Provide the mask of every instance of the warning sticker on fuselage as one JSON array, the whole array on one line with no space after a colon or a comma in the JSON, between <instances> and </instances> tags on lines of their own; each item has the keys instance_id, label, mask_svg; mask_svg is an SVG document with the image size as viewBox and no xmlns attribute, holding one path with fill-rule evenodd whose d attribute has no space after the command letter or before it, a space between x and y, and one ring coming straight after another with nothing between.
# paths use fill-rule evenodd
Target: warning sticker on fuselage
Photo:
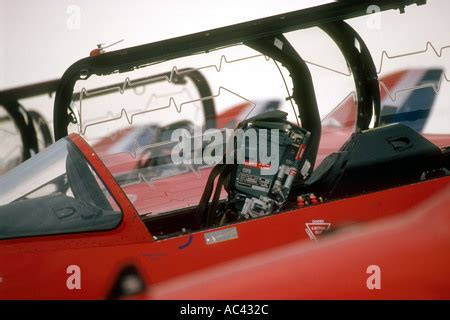
<instances>
[{"instance_id":1,"label":"warning sticker on fuselage","mask_svg":"<svg viewBox=\"0 0 450 320\"><path fill-rule=\"evenodd\" d=\"M222 242L239 238L238 233L236 227L230 227L232 228L228 228L210 232L204 234L205 242L208 246L209 245Z\"/></svg>"},{"instance_id":2,"label":"warning sticker on fuselage","mask_svg":"<svg viewBox=\"0 0 450 320\"><path fill-rule=\"evenodd\" d=\"M328 231L332 223L328 223L323 220L311 220L313 221L309 223L305 223L306 227L305 231L311 240L317 241L317 236L318 236Z\"/></svg>"}]
</instances>

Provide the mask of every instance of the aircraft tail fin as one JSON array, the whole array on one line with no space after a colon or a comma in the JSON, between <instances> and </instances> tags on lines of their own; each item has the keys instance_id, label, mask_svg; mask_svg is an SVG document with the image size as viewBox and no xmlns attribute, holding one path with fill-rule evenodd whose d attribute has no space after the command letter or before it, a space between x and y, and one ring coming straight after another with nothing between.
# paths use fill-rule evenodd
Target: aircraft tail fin
<instances>
[{"instance_id":1,"label":"aircraft tail fin","mask_svg":"<svg viewBox=\"0 0 450 320\"><path fill-rule=\"evenodd\" d=\"M380 79L381 109L381 125L393 123L404 123L419 132L422 131L431 112L437 94L436 90L439 86L443 72L442 69L437 68L435 69L408 69L391 74ZM322 121L323 127L340 127L345 128L354 127L356 120L356 105L352 95L349 95L346 99L328 114Z\"/></svg>"}]
</instances>

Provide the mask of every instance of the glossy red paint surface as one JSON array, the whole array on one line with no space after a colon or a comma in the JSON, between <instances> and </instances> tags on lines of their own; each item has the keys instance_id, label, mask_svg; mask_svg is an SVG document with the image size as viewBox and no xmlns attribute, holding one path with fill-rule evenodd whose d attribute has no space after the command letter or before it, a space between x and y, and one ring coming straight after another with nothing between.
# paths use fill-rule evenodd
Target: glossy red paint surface
<instances>
[{"instance_id":1,"label":"glossy red paint surface","mask_svg":"<svg viewBox=\"0 0 450 320\"><path fill-rule=\"evenodd\" d=\"M196 180L190 173L159 180L157 188L151 188L146 182L121 188L109 173L126 172L136 166L136 160L126 153L101 159L79 135L71 135L70 139L79 148L116 201L123 213L123 220L117 228L108 231L25 238L0 241L0 298L15 298L97 299L106 297L115 278L124 265L133 264L139 268L149 286L195 271L299 241L306 243L313 242L306 231L313 221L320 220L334 229L403 214L423 201L432 198L450 183L450 177L443 178L303 208L297 209L266 217L161 240L154 239L138 215L156 213L196 205L201 195L210 169L205 169ZM352 100L347 100L342 108L333 113L342 127L324 127L317 162L317 166L326 155L337 150L346 141L353 131L354 116ZM214 231L236 227L238 238L213 244L206 244L205 234ZM66 284L69 275L66 268L72 264L81 268L81 290L69 290ZM450 145L450 135L425 135L440 146ZM241 105L225 116L234 118L246 105ZM318 234L316 239L321 243L321 239Z\"/></svg>"},{"instance_id":2,"label":"glossy red paint surface","mask_svg":"<svg viewBox=\"0 0 450 320\"><path fill-rule=\"evenodd\" d=\"M433 196L450 183L450 177L438 179L351 198L299 209L214 229L204 230L181 236L160 240L153 239L124 196L98 158L82 140L72 136L71 138L83 152L101 179L121 205L124 216L122 224L116 229L109 231L7 240L2 240L0 248L1 270L0 298L5 299L31 298L36 299L98 299L106 297L116 276L124 266L131 263L137 266L150 287L157 283L194 271L220 264L241 257L301 240L310 242L305 225L315 220L323 220L334 228L359 222L361 223L403 213L424 200ZM205 233L236 227L238 238L213 244L206 244ZM66 269L71 265L78 265L81 271L81 290L69 290L66 284L69 275Z\"/></svg>"},{"instance_id":3,"label":"glossy red paint surface","mask_svg":"<svg viewBox=\"0 0 450 320\"><path fill-rule=\"evenodd\" d=\"M448 187L431 199L404 215L375 222L359 229L329 236L318 244L297 243L233 262L212 270L202 272L160 285L149 291L147 298L166 299L450 299L450 188Z\"/></svg>"}]
</instances>

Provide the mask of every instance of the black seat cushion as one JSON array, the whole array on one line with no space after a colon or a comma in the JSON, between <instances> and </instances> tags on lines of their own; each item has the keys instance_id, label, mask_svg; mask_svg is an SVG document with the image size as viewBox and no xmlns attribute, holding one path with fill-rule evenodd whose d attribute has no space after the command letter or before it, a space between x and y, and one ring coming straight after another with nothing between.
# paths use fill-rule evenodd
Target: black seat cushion
<instances>
[{"instance_id":1,"label":"black seat cushion","mask_svg":"<svg viewBox=\"0 0 450 320\"><path fill-rule=\"evenodd\" d=\"M328 199L340 198L370 192L413 182L420 181L424 172L444 167L444 159L442 150L409 127L402 124L393 124L377 128L355 133L339 151L326 157L313 173L302 189L317 193Z\"/></svg>"}]
</instances>

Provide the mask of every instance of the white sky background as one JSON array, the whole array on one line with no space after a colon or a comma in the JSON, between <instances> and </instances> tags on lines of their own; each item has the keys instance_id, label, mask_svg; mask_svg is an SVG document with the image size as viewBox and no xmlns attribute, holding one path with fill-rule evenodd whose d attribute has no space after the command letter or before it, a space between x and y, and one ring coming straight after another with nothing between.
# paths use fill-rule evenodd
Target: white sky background
<instances>
[{"instance_id":1,"label":"white sky background","mask_svg":"<svg viewBox=\"0 0 450 320\"><path fill-rule=\"evenodd\" d=\"M56 0L19 0L15 1L0 0L0 29L3 36L1 49L3 53L1 63L3 78L0 83L1 88L11 87L58 77L75 61L86 56L99 43L109 43L122 39L126 40L112 49L117 49L156 41L267 16L295 10L307 6L329 2L317 0L297 0L293 1L259 0L228 1L220 0L174 0L158 1L132 0L128 1L108 0ZM68 11L72 4L80 8L80 28L71 30L67 25L71 15Z\"/></svg>"},{"instance_id":2,"label":"white sky background","mask_svg":"<svg viewBox=\"0 0 450 320\"><path fill-rule=\"evenodd\" d=\"M295 10L329 1L291 0L244 0L240 1L202 0L179 1L175 0L157 1L79 0L42 0L38 1L26 0L0 0L0 89L9 88L60 77L73 62L88 55L97 43L110 43L121 39L125 41L111 49L117 49L160 40ZM369 28L366 17L350 21L367 43L378 67L383 49L392 55L425 49L427 41L431 41L438 50L443 46L450 45L450 23L448 17L450 10L450 1L438 0L428 0L429 5L421 7L407 7L407 14L402 16L395 12L383 13L379 21L379 28ZM347 67L333 44L317 30L287 35L306 60L345 72ZM333 75L335 79L331 80L329 73L311 66L322 115L330 110L352 90L352 78ZM450 79L450 50L444 50L442 58L438 58L433 51L411 57L386 61L381 75L404 68L446 66L446 74ZM444 82L428 126L432 132L449 132L450 117L449 94L449 84ZM71 5L76 5L80 10L80 28L71 28ZM34 105L49 119L52 111L47 102ZM239 80L233 84L239 87Z\"/></svg>"}]
</instances>

